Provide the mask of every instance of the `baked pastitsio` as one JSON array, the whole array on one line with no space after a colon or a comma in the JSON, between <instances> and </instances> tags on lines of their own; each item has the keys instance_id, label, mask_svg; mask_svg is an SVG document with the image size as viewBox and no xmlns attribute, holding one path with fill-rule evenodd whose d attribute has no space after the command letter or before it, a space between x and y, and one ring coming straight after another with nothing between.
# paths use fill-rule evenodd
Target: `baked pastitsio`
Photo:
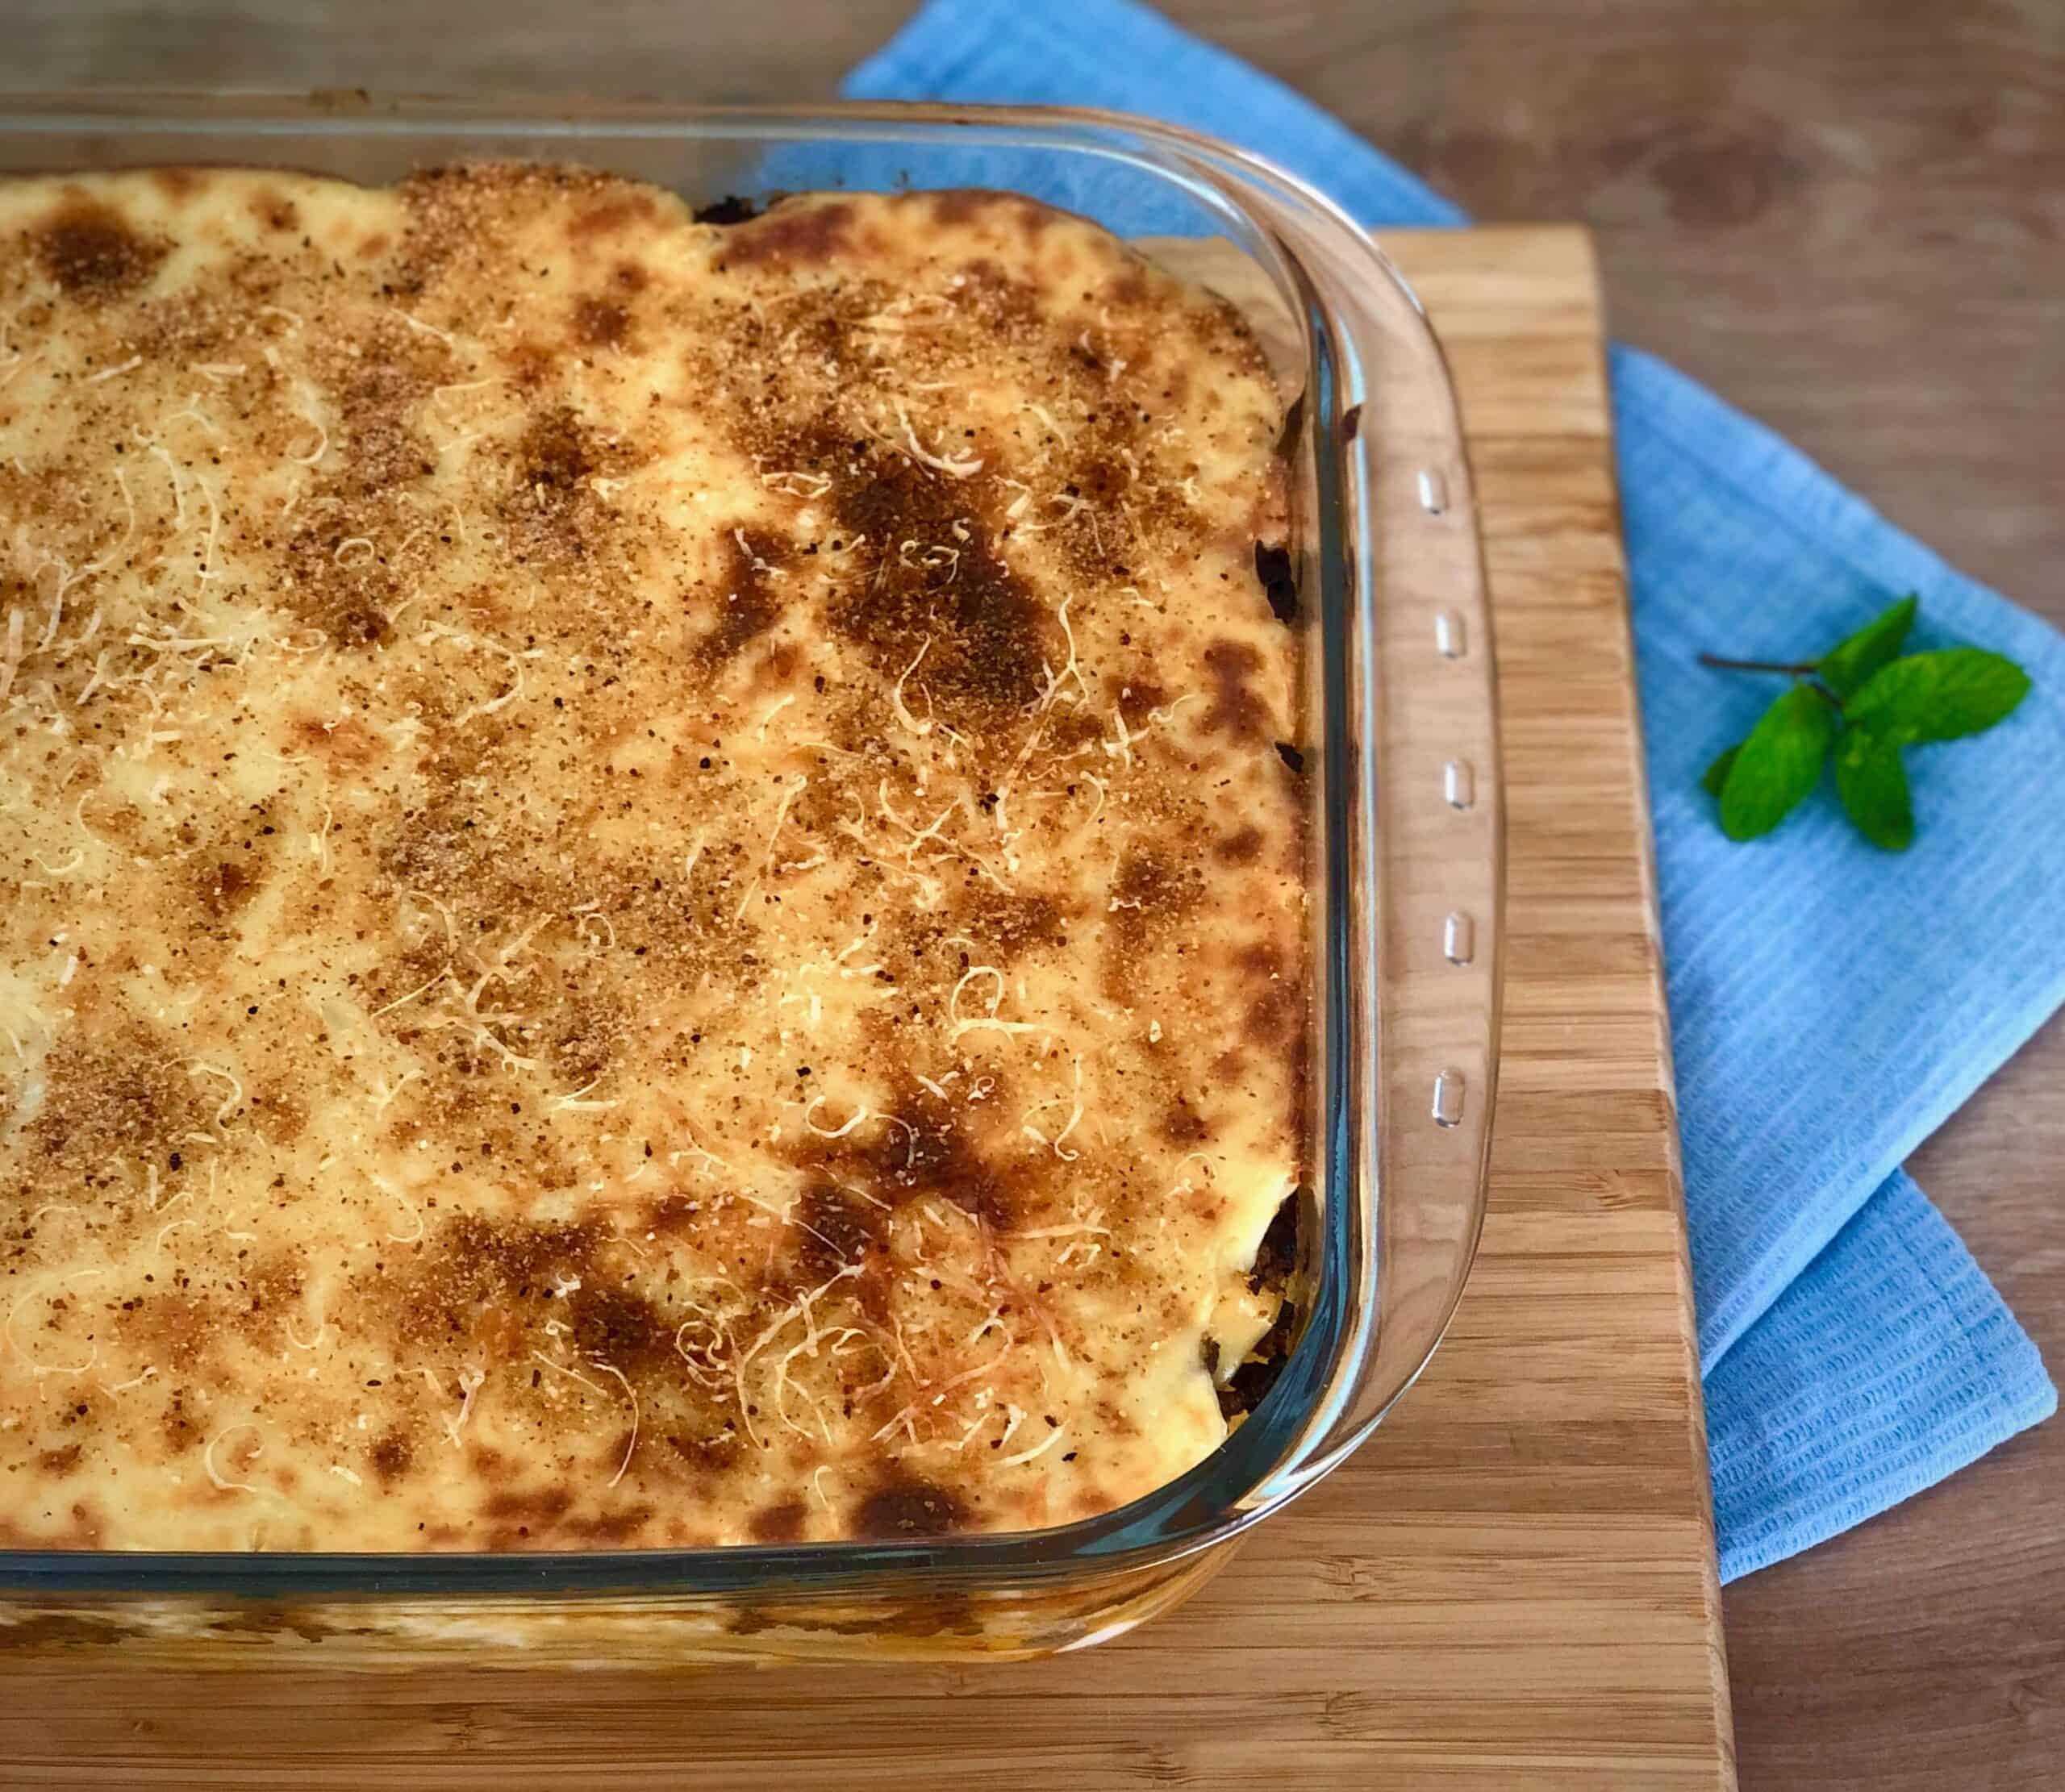
<instances>
[{"instance_id":1,"label":"baked pastitsio","mask_svg":"<svg viewBox=\"0 0 2065 1792\"><path fill-rule=\"evenodd\" d=\"M1306 987L1293 640L1258 577L1255 544L1283 537L1282 399L1237 318L1087 223L1003 194L799 198L745 222L703 223L661 190L577 169L491 164L428 172L387 191L269 172L177 169L0 185L0 846L10 889L0 947L0 1541L13 1547L392 1550L700 1545L1037 1528L1110 1509L1169 1480L1222 1440L1224 1389L1279 1317L1258 1246L1299 1173Z\"/></svg>"}]
</instances>

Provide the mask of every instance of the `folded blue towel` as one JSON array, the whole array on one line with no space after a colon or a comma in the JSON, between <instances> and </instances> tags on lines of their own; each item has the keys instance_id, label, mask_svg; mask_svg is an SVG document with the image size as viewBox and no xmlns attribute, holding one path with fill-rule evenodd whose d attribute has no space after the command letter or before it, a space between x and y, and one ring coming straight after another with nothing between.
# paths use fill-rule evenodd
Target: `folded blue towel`
<instances>
[{"instance_id":1,"label":"folded blue towel","mask_svg":"<svg viewBox=\"0 0 2065 1792\"><path fill-rule=\"evenodd\" d=\"M1975 1264L1899 1165L2065 998L2065 639L1954 572L1763 429L1652 358L1615 349L1612 379L1654 815L1722 1577L1779 1561L1908 1497L2055 1410L2057 1398L2035 1351ZM1295 94L1127 0L934 0L846 83L855 97L1087 105L1149 115L1224 136L1304 177L1373 227L1457 224L1462 214ZM2010 654L2033 673L2034 694L1984 741L1911 756L1918 843L1898 858L1865 845L1825 798L1754 846L1725 841L1696 781L1714 752L1743 736L1775 691L1767 682L1700 669L1700 649L1782 660L1810 656L1910 590L1921 596L1921 644L1963 640Z\"/></svg>"}]
</instances>

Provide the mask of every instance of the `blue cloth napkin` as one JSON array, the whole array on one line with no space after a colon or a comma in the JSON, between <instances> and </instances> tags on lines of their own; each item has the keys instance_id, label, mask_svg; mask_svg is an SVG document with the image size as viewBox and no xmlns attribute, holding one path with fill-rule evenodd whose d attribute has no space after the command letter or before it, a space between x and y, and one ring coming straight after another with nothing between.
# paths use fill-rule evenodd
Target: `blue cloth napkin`
<instances>
[{"instance_id":1,"label":"blue cloth napkin","mask_svg":"<svg viewBox=\"0 0 2065 1792\"><path fill-rule=\"evenodd\" d=\"M1953 571L1763 428L1645 353L1616 348L1611 372L1658 869L1722 1578L1733 1578L1818 1542L1931 1484L2055 1409L2056 1395L2032 1346L1973 1260L1899 1165L2065 998L2065 639ZM1071 104L1138 112L1223 135L1304 177L1372 227L1458 224L1462 213L1293 92L1127 0L933 0L845 84L854 97ZM1700 649L1784 660L1809 656L1910 590L1921 596L1921 644L1970 640L2020 659L2036 683L2018 713L1983 740L1909 756L1920 838L1904 857L1863 844L1824 795L1767 841L1745 848L1721 836L1697 777L1716 751L1746 734L1774 688L1700 669Z\"/></svg>"}]
</instances>

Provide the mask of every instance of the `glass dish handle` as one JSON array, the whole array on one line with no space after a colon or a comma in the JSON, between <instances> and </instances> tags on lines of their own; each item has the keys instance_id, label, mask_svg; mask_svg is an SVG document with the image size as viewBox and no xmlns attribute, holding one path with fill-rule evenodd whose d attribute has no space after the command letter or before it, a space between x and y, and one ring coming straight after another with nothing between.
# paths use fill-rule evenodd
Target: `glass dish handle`
<instances>
[{"instance_id":1,"label":"glass dish handle","mask_svg":"<svg viewBox=\"0 0 2065 1792\"><path fill-rule=\"evenodd\" d=\"M1345 1044L1324 1073L1345 1081L1336 1136L1327 1139L1329 1206L1324 1274L1350 1305L1323 1396L1298 1440L1255 1497L1270 1504L1309 1485L1362 1441L1427 1363L1460 1298L1481 1230L1496 1075L1503 934L1503 829L1493 642L1471 476L1456 398L1441 350L1409 285L1369 236L1316 195L1285 177L1273 193L1278 228L1312 279L1307 301L1326 315L1341 356L1332 390L1314 393L1320 459L1329 461L1345 527L1345 612L1320 618L1340 664L1327 698L1356 738L1329 744L1325 824L1346 828L1345 888L1333 892L1351 922L1348 990L1364 992L1325 1031Z\"/></svg>"}]
</instances>

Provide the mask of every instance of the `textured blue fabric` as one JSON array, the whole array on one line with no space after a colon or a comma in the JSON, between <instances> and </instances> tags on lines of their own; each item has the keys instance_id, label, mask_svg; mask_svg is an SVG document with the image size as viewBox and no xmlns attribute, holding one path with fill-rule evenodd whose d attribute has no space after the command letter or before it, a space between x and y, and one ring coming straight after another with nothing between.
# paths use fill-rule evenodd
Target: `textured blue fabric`
<instances>
[{"instance_id":1,"label":"textured blue fabric","mask_svg":"<svg viewBox=\"0 0 2065 1792\"><path fill-rule=\"evenodd\" d=\"M1744 1335L1706 1379L1709 1448L1722 1579L1732 1579L1825 1540L1926 1486L2056 1410L2056 1398L2035 1351L1948 1225L1904 1172L1896 1172L1817 1259Z\"/></svg>"},{"instance_id":2,"label":"textured blue fabric","mask_svg":"<svg viewBox=\"0 0 2065 1792\"><path fill-rule=\"evenodd\" d=\"M1653 808L1723 1575L1744 1573L1812 1544L1929 1485L2055 1409L2056 1397L2035 1352L1978 1267L1898 1165L2065 997L2065 639L1947 568L1772 435L1647 355L1616 348L1611 372ZM1287 89L1126 0L934 0L846 84L854 96L1089 105L1148 115L1223 135L1304 177L1374 227L1458 223L1461 211ZM1783 660L1810 656L1909 590L1920 593L1927 639L1979 642L2018 657L2034 675L2035 694L1985 740L1910 755L1920 839L1904 858L1877 853L1850 831L1825 794L1768 840L1746 848L1722 839L1696 778L1717 750L1746 733L1774 687L1698 667L1700 648Z\"/></svg>"}]
</instances>

